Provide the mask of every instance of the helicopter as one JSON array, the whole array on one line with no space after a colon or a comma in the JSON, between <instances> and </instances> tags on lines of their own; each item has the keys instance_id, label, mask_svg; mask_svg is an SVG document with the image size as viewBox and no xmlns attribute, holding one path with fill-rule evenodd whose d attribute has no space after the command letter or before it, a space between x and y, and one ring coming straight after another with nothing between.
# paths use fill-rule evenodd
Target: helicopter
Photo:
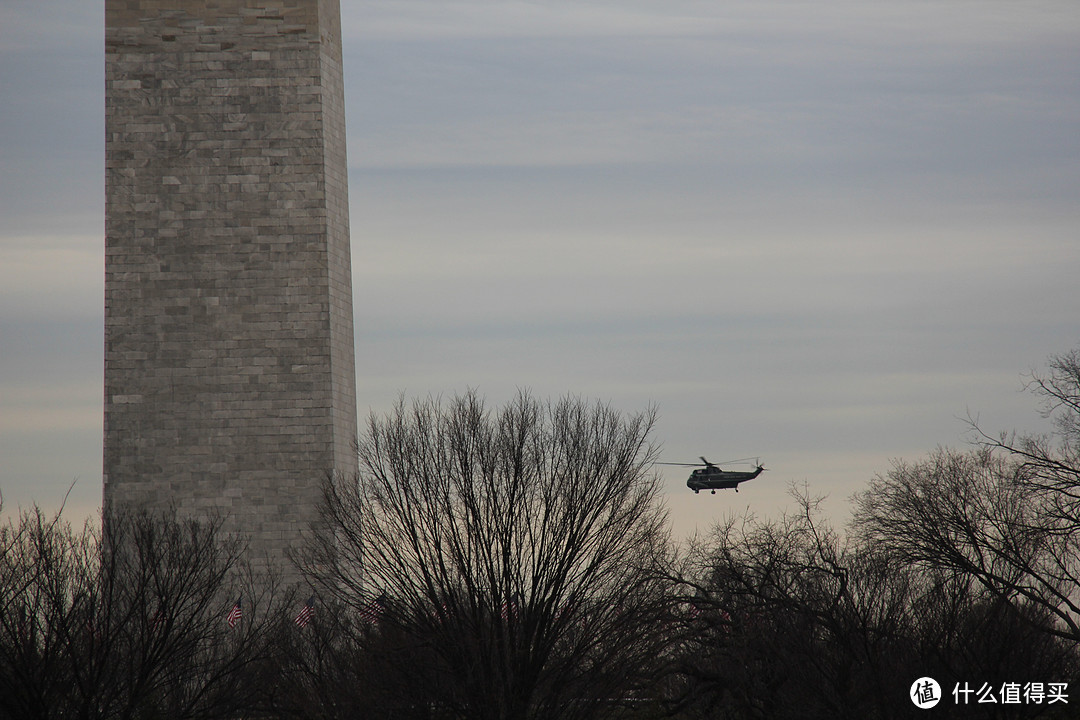
<instances>
[{"instance_id":1,"label":"helicopter","mask_svg":"<svg viewBox=\"0 0 1080 720\"><path fill-rule=\"evenodd\" d=\"M734 488L738 493L738 484L756 478L766 469L754 458L756 466L753 471L742 472L721 470L717 465L712 463L702 456L700 458L703 463L660 463L658 464L689 467L695 467L687 481L686 485L697 493L704 489L710 489L713 495L717 489L723 489Z\"/></svg>"}]
</instances>

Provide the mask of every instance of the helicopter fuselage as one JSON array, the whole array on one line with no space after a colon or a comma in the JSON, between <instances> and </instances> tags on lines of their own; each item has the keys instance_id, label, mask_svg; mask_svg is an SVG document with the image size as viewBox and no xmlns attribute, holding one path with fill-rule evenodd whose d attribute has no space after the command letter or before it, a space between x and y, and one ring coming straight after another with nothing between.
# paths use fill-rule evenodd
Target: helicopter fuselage
<instances>
[{"instance_id":1,"label":"helicopter fuselage","mask_svg":"<svg viewBox=\"0 0 1080 720\"><path fill-rule=\"evenodd\" d=\"M693 471L687 481L686 485L696 493L703 489L713 490L734 488L737 492L739 483L754 479L765 469L759 465L753 472L733 472L721 470L715 466L711 465Z\"/></svg>"}]
</instances>

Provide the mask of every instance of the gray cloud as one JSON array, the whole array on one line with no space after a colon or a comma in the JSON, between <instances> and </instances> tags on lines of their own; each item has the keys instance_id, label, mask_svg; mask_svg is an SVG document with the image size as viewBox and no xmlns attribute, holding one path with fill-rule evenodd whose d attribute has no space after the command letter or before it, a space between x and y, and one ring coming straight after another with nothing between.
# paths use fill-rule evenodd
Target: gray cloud
<instances>
[{"instance_id":1,"label":"gray cloud","mask_svg":"<svg viewBox=\"0 0 1080 720\"><path fill-rule=\"evenodd\" d=\"M658 434L668 460L761 456L772 471L739 495L688 495L680 472L664 472L680 532L747 503L766 513L783 505L787 481L804 481L834 496L840 514L845 496L894 458L964 441L968 407L993 428L1038 427L1036 408L1019 390L1021 372L1077 344L1080 202L1080 100L1073 71L1080 63L1080 13L1072 2L877 2L505 1L343 0L360 411L386 409L399 394L449 393L476 386L496 402L526 385L540 395L585 394L631 410L656 402L662 411ZM55 503L75 475L80 508L100 501L100 432L103 125L101 4L66 1L61 12L20 0L0 8L0 451L0 486L8 503Z\"/></svg>"}]
</instances>

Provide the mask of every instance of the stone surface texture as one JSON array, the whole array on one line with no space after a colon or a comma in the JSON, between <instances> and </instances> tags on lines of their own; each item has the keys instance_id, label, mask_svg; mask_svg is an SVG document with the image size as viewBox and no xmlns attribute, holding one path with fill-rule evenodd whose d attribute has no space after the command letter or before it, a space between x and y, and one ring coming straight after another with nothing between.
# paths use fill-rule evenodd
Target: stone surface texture
<instances>
[{"instance_id":1,"label":"stone surface texture","mask_svg":"<svg viewBox=\"0 0 1080 720\"><path fill-rule=\"evenodd\" d=\"M184 516L228 515L228 528L251 536L255 553L278 563L316 515L322 481L331 473L346 477L356 471L356 415L343 87L338 0L106 0L106 225L104 497L106 508L176 509Z\"/></svg>"}]
</instances>

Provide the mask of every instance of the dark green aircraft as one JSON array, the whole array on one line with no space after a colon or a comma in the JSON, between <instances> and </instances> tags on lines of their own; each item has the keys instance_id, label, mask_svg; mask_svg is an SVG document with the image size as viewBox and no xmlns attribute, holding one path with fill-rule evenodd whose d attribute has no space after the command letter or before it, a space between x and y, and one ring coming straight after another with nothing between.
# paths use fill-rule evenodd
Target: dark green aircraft
<instances>
[{"instance_id":1,"label":"dark green aircraft","mask_svg":"<svg viewBox=\"0 0 1080 720\"><path fill-rule=\"evenodd\" d=\"M659 463L667 465L695 467L687 481L687 486L697 494L703 489L710 489L714 495L717 489L727 489L734 488L738 493L738 484L756 478L766 469L758 463L753 471L740 472L723 470L703 457L701 457L702 463Z\"/></svg>"}]
</instances>

